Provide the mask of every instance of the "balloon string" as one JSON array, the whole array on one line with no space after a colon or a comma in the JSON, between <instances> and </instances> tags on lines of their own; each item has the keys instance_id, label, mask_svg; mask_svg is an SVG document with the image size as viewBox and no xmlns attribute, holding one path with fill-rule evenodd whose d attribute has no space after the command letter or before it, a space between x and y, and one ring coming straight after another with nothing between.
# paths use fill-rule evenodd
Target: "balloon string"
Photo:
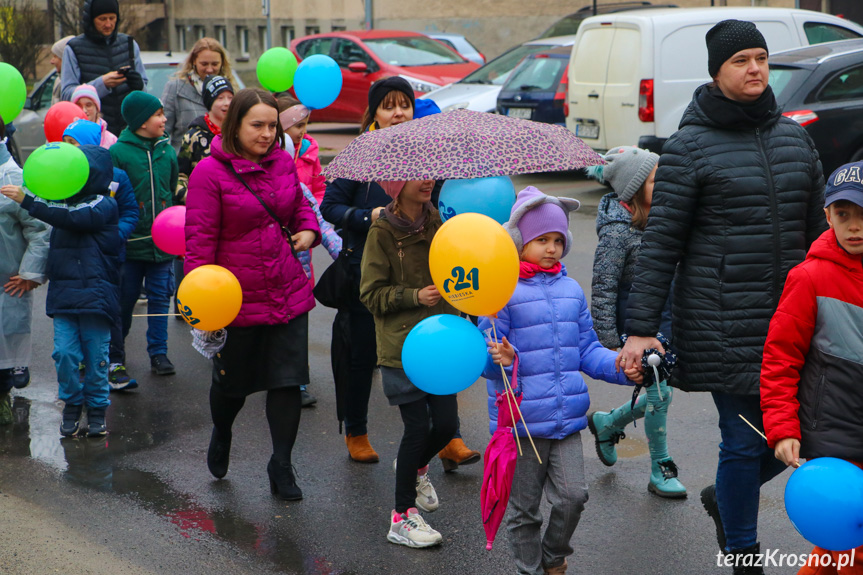
<instances>
[{"instance_id":1,"label":"balloon string","mask_svg":"<svg viewBox=\"0 0 863 575\"><path fill-rule=\"evenodd\" d=\"M145 236L137 238L128 239L127 242L141 241L142 240L152 239L152 237L150 234L149 236Z\"/></svg>"},{"instance_id":2,"label":"balloon string","mask_svg":"<svg viewBox=\"0 0 863 575\"><path fill-rule=\"evenodd\" d=\"M132 314L132 317L174 317L179 316L182 314L174 313L168 313L166 314Z\"/></svg>"},{"instance_id":3,"label":"balloon string","mask_svg":"<svg viewBox=\"0 0 863 575\"><path fill-rule=\"evenodd\" d=\"M542 464L541 458L535 445L517 401L514 401L516 410L519 414L522 424L526 432L528 438L534 451L539 463ZM513 399L515 399L513 390L506 375L504 368L501 363L501 368L505 387L509 392L513 393ZM495 343L498 343L496 329L494 321L494 317L490 317L494 335Z\"/></svg>"},{"instance_id":4,"label":"balloon string","mask_svg":"<svg viewBox=\"0 0 863 575\"><path fill-rule=\"evenodd\" d=\"M738 414L741 419L763 438L767 441L767 439L765 435L760 431L741 414Z\"/></svg>"},{"instance_id":5,"label":"balloon string","mask_svg":"<svg viewBox=\"0 0 863 575\"><path fill-rule=\"evenodd\" d=\"M654 381L657 386L657 392L659 396L659 402L663 401L663 397L659 388L660 377L659 376L658 370L656 366L652 366L655 377Z\"/></svg>"},{"instance_id":6,"label":"balloon string","mask_svg":"<svg viewBox=\"0 0 863 575\"><path fill-rule=\"evenodd\" d=\"M502 364L499 364L501 369L503 382L504 382L505 394L511 418L511 421L515 422L515 419L511 401L515 400L514 394L510 385L504 368ZM523 455L523 453L518 434L514 433L518 449L519 455ZM498 343L494 321L492 318L492 326L494 334L494 343ZM517 425L513 422L513 429Z\"/></svg>"}]
</instances>

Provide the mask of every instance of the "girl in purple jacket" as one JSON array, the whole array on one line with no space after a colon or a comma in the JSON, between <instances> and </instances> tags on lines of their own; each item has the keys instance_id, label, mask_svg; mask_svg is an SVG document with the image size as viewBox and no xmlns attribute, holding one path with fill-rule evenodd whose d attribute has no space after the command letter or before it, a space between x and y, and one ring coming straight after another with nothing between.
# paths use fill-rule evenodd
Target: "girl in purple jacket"
<instances>
[{"instance_id":1,"label":"girl in purple jacket","mask_svg":"<svg viewBox=\"0 0 863 575\"><path fill-rule=\"evenodd\" d=\"M274 451L267 467L272 494L286 501L303 499L292 469L291 454L298 431L301 407L300 386L309 383L308 352L308 313L314 306L312 288L295 253L308 249L320 242L320 232L313 211L302 195L294 162L279 146L282 134L275 97L260 89L243 89L235 95L222 126L222 134L211 143L211 156L200 161L190 176L186 205L186 274L204 264L215 264L227 268L238 278L244 297L238 317L228 326L225 346L213 359L214 367L209 401L214 425L207 457L208 468L217 479L227 475L233 422L250 393L267 391L266 412Z\"/></svg>"},{"instance_id":2,"label":"girl in purple jacket","mask_svg":"<svg viewBox=\"0 0 863 575\"><path fill-rule=\"evenodd\" d=\"M515 242L521 257L519 281L511 299L494 321L501 343L490 343L490 360L486 369L491 432L497 428L496 392L504 393L500 365L510 369L517 351L520 362L516 391L522 394L521 411L543 463L538 461L532 450L526 450L517 460L509 504L513 507L508 524L518 574L565 574L568 556L573 552L570 540L580 518L587 496L580 431L587 426L588 390L581 371L593 378L624 385L631 384L627 377L642 379L637 369L620 374L615 367L616 353L603 347L598 341L582 288L575 280L564 275L560 261L569 251L573 240L568 228L568 212L579 208L575 199L549 197L532 186L519 192L506 228ZM542 519L539 509L544 489L551 508L545 535L541 535ZM479 329L491 329L491 318L483 317ZM527 436L520 422L517 427L518 436Z\"/></svg>"}]
</instances>

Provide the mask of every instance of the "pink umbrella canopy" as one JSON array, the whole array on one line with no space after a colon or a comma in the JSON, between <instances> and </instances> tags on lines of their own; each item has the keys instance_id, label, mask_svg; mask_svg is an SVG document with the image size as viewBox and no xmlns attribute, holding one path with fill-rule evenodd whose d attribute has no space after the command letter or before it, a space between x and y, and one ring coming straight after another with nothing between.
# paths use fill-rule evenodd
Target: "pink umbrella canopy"
<instances>
[{"instance_id":1,"label":"pink umbrella canopy","mask_svg":"<svg viewBox=\"0 0 863 575\"><path fill-rule=\"evenodd\" d=\"M485 452L484 461L484 475L481 490L481 509L483 524L487 538L486 550L491 549L508 504L518 454L514 434L514 426L520 419L516 406L521 404L521 395L514 399L511 391L504 394L497 393L496 404L498 411L498 426Z\"/></svg>"},{"instance_id":2,"label":"pink umbrella canopy","mask_svg":"<svg viewBox=\"0 0 863 575\"><path fill-rule=\"evenodd\" d=\"M389 128L367 132L357 138L332 160L324 172L327 179L344 178L356 181L382 181L466 179L579 169L603 163L602 158L586 144L564 127L494 114L464 110L454 110L403 123Z\"/></svg>"}]
</instances>

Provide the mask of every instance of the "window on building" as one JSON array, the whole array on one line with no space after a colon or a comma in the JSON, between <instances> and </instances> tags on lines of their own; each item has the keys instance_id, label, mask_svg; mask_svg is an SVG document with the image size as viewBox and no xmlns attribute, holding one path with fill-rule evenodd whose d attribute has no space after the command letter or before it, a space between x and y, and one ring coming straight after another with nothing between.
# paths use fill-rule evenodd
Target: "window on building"
<instances>
[{"instance_id":1,"label":"window on building","mask_svg":"<svg viewBox=\"0 0 863 575\"><path fill-rule=\"evenodd\" d=\"M194 27L194 33L195 39L196 41L201 39L205 37L206 35L206 27L201 25Z\"/></svg>"},{"instance_id":2,"label":"window on building","mask_svg":"<svg viewBox=\"0 0 863 575\"><path fill-rule=\"evenodd\" d=\"M290 46L291 43L295 37L295 28L292 26L281 26L281 35L282 45L286 47Z\"/></svg>"},{"instance_id":3,"label":"window on building","mask_svg":"<svg viewBox=\"0 0 863 575\"><path fill-rule=\"evenodd\" d=\"M267 41L267 26L258 26L258 45L260 46L261 52L265 51L270 48Z\"/></svg>"},{"instance_id":4,"label":"window on building","mask_svg":"<svg viewBox=\"0 0 863 575\"><path fill-rule=\"evenodd\" d=\"M319 34L320 32L320 27L318 26L307 26L305 27L306 35L310 35Z\"/></svg>"},{"instance_id":5,"label":"window on building","mask_svg":"<svg viewBox=\"0 0 863 575\"><path fill-rule=\"evenodd\" d=\"M214 26L214 33L215 39L219 41L222 46L227 49L227 45L226 26Z\"/></svg>"},{"instance_id":6,"label":"window on building","mask_svg":"<svg viewBox=\"0 0 863 575\"><path fill-rule=\"evenodd\" d=\"M346 31L346 27L343 25L332 25L331 27L331 31L335 32L339 32Z\"/></svg>"},{"instance_id":7,"label":"window on building","mask_svg":"<svg viewBox=\"0 0 863 575\"><path fill-rule=\"evenodd\" d=\"M177 41L178 51L186 51L186 31L185 26L181 25L177 25L176 28Z\"/></svg>"},{"instance_id":8,"label":"window on building","mask_svg":"<svg viewBox=\"0 0 863 575\"><path fill-rule=\"evenodd\" d=\"M249 29L245 26L237 26L236 30L237 32L237 42L240 54L243 57L249 57Z\"/></svg>"}]
</instances>

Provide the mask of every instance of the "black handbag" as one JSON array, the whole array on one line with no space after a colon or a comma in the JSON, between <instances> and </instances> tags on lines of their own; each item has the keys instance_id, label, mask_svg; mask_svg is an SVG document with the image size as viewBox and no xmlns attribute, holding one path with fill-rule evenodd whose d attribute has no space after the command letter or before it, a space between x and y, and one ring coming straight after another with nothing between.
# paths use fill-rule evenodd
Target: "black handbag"
<instances>
[{"instance_id":1,"label":"black handbag","mask_svg":"<svg viewBox=\"0 0 863 575\"><path fill-rule=\"evenodd\" d=\"M318 302L327 307L338 309L346 309L354 299L358 298L358 290L355 286L352 268L349 258L353 250L345 247L339 254L337 259L322 273L313 289L314 296Z\"/></svg>"}]
</instances>

